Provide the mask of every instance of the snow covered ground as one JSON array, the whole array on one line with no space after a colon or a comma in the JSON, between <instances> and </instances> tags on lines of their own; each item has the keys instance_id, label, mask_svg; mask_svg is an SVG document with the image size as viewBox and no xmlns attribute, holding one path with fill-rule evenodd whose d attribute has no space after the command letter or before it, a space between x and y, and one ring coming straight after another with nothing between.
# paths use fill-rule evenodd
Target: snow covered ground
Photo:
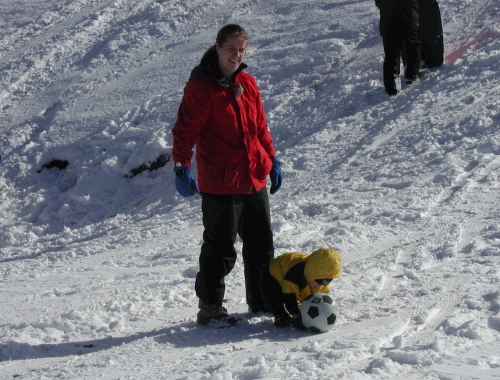
<instances>
[{"instance_id":1,"label":"snow covered ground","mask_svg":"<svg viewBox=\"0 0 500 380\"><path fill-rule=\"evenodd\" d=\"M199 0L0 0L0 379L349 379L500 379L500 3L496 0L440 0L447 60L443 66L426 72L422 80L389 99L381 84L383 51L378 30L378 11L372 0L217 0L208 2ZM333 247L342 254L344 265L341 277L334 282L332 294L342 310L340 320L331 332L318 335L273 327L271 315L247 315L241 257L227 281L227 309L246 318L243 326L222 330L196 326L197 299L193 289L202 234L200 196L184 199L175 192L171 161L156 170L137 172L167 158L171 148L171 133L185 81L220 27L229 22L241 23L251 36L246 61L262 92L271 130L284 170L284 186L271 199L276 255L289 251L311 252L319 247ZM47 168L56 162L67 166Z\"/></svg>"}]
</instances>

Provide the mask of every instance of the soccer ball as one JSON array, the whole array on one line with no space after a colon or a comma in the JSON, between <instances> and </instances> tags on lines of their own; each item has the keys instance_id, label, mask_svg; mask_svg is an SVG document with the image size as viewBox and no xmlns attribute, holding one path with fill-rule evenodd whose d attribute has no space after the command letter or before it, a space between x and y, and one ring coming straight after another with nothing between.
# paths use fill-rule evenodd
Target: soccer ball
<instances>
[{"instance_id":1,"label":"soccer ball","mask_svg":"<svg viewBox=\"0 0 500 380\"><path fill-rule=\"evenodd\" d=\"M316 333L323 333L331 330L338 319L339 315L339 310L338 306L335 302L329 295L322 293L314 293L307 297L302 303L300 307L300 311L303 325L309 330Z\"/></svg>"}]
</instances>

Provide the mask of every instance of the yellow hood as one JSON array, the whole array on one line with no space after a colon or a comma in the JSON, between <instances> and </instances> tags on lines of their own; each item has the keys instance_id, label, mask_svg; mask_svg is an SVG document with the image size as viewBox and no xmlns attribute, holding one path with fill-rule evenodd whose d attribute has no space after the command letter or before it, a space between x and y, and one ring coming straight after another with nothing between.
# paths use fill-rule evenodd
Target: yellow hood
<instances>
[{"instance_id":1,"label":"yellow hood","mask_svg":"<svg viewBox=\"0 0 500 380\"><path fill-rule=\"evenodd\" d=\"M307 281L318 279L331 279L340 277L341 267L341 258L338 252L329 248L322 248L313 252L307 257L304 272L305 277Z\"/></svg>"}]
</instances>

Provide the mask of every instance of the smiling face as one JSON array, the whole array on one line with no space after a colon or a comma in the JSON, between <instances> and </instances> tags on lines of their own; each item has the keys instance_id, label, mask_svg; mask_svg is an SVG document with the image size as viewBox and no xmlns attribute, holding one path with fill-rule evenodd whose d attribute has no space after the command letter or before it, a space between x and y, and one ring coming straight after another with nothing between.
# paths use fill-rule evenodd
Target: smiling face
<instances>
[{"instance_id":1,"label":"smiling face","mask_svg":"<svg viewBox=\"0 0 500 380\"><path fill-rule=\"evenodd\" d=\"M229 36L222 46L216 43L216 50L218 54L218 60L219 66L223 74L227 79L231 80L233 75L236 71L240 65L244 58L248 42L249 41L242 37Z\"/></svg>"}]
</instances>

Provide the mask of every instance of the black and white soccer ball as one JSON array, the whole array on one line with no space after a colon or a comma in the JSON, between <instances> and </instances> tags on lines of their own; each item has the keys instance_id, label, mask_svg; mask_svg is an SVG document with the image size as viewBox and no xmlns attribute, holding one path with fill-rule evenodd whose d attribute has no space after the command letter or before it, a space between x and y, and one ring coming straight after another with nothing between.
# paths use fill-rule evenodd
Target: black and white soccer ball
<instances>
[{"instance_id":1,"label":"black and white soccer ball","mask_svg":"<svg viewBox=\"0 0 500 380\"><path fill-rule=\"evenodd\" d=\"M323 333L331 330L339 318L339 308L333 298L326 294L322 293L314 293L307 297L301 304L300 311L303 325L309 330L316 333Z\"/></svg>"}]
</instances>

